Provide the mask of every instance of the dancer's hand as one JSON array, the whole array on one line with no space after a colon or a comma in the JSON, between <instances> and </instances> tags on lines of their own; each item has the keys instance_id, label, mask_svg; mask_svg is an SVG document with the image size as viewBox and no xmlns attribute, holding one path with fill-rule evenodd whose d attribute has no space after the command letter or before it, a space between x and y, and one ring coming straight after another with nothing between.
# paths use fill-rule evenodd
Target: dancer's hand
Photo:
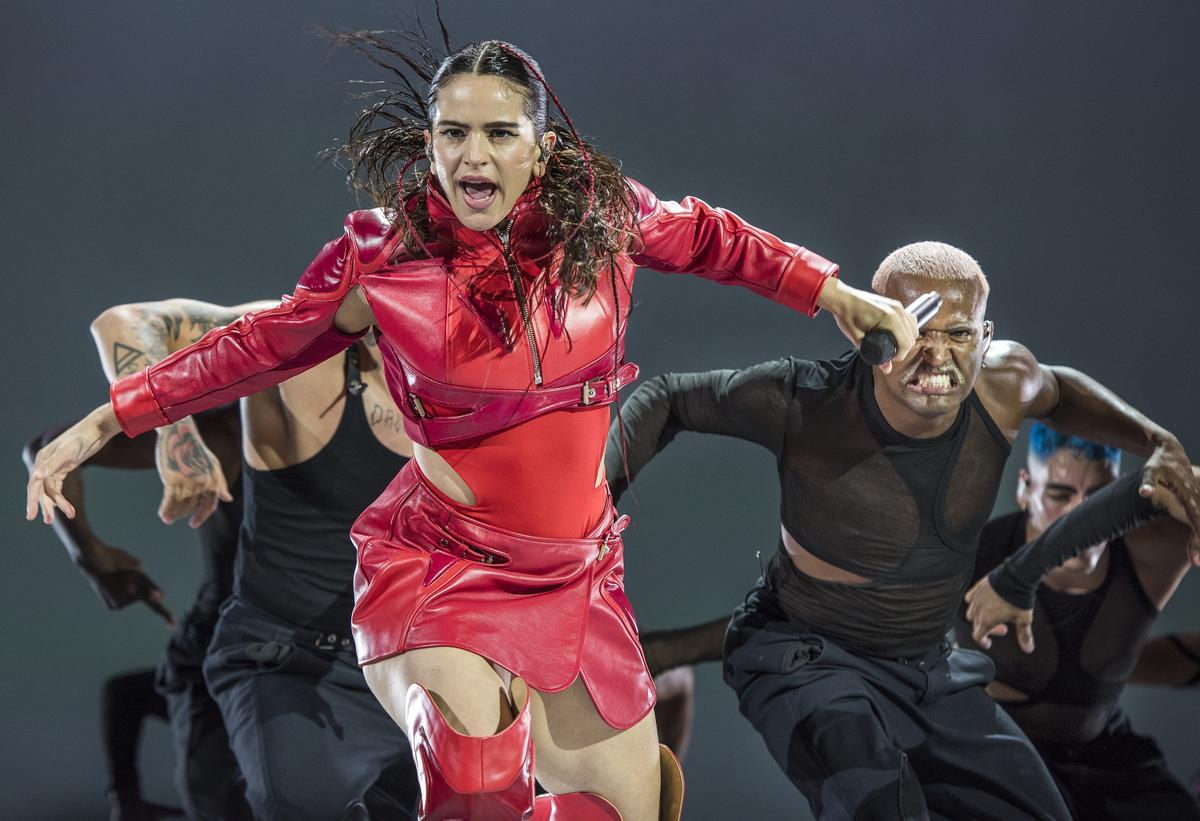
<instances>
[{"instance_id":1,"label":"dancer's hand","mask_svg":"<svg viewBox=\"0 0 1200 821\"><path fill-rule=\"evenodd\" d=\"M139 560L124 550L97 543L87 554L86 560L79 562L79 567L93 589L108 609L113 610L121 609L135 602L142 602L164 620L169 627L175 627L174 617L163 603L165 597L163 592L144 571Z\"/></svg>"},{"instance_id":2,"label":"dancer's hand","mask_svg":"<svg viewBox=\"0 0 1200 821\"><path fill-rule=\"evenodd\" d=\"M158 513L163 522L169 524L180 518L189 517L189 525L195 529L211 516L221 501L233 501L219 461L202 440L193 419L188 418L160 430L156 450L156 463L163 486L163 496Z\"/></svg>"},{"instance_id":3,"label":"dancer's hand","mask_svg":"<svg viewBox=\"0 0 1200 821\"><path fill-rule=\"evenodd\" d=\"M1189 560L1193 566L1200 566L1200 469L1191 465L1179 441L1173 437L1167 436L1160 440L1157 447L1144 465L1142 481L1139 491L1143 497L1148 497L1157 509L1188 525L1192 530L1188 544Z\"/></svg>"},{"instance_id":4,"label":"dancer's hand","mask_svg":"<svg viewBox=\"0 0 1200 821\"><path fill-rule=\"evenodd\" d=\"M26 518L30 521L34 520L40 506L44 524L53 524L55 510L60 510L69 518L75 518L75 509L62 493L64 479L103 447L121 429L111 406L107 403L92 412L38 451L27 486Z\"/></svg>"},{"instance_id":5,"label":"dancer's hand","mask_svg":"<svg viewBox=\"0 0 1200 821\"><path fill-rule=\"evenodd\" d=\"M896 340L897 352L892 360L879 367L885 373L891 372L892 362L906 358L915 343L919 331L915 317L906 311L900 302L874 293L853 288L843 283L837 278L827 280L818 299L818 305L832 314L842 332L857 348L867 333L876 330L887 330Z\"/></svg>"},{"instance_id":6,"label":"dancer's hand","mask_svg":"<svg viewBox=\"0 0 1200 821\"><path fill-rule=\"evenodd\" d=\"M1015 625L1018 644L1023 652L1032 653L1035 648L1032 629L1033 609L1020 609L1006 601L995 592L988 579L985 575L964 595L968 605L966 616L972 625L972 639L983 649L991 648L991 638L1007 635L1009 623Z\"/></svg>"}]
</instances>

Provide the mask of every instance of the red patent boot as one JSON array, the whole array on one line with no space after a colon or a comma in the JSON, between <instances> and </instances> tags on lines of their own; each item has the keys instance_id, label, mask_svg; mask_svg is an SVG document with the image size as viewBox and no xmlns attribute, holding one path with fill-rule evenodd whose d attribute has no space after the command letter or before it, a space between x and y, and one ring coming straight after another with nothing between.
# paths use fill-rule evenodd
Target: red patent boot
<instances>
[{"instance_id":1,"label":"red patent boot","mask_svg":"<svg viewBox=\"0 0 1200 821\"><path fill-rule=\"evenodd\" d=\"M458 732L451 727L426 690L416 683L408 691L406 713L409 737L422 789L419 818L423 821L471 821L478 818L493 821L524 821L532 816L534 804L534 756L531 738L528 692L518 678L513 683L519 683L522 697L516 704L516 716L510 725L492 736L469 736Z\"/></svg>"}]
</instances>

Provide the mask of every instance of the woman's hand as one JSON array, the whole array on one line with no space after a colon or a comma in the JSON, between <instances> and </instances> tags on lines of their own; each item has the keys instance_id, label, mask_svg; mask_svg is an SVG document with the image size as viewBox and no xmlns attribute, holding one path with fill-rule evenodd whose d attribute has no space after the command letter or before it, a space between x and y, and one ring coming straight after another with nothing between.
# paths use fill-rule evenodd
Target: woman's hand
<instances>
[{"instance_id":1,"label":"woman's hand","mask_svg":"<svg viewBox=\"0 0 1200 821\"><path fill-rule=\"evenodd\" d=\"M918 333L916 318L898 301L867 291L855 289L834 278L826 281L818 300L818 305L832 314L844 335L858 348L867 333L876 330L883 330L892 334L897 344L897 352L892 360L899 361L906 357L915 343ZM889 373L892 365L890 361L879 366L884 373Z\"/></svg>"},{"instance_id":2,"label":"woman's hand","mask_svg":"<svg viewBox=\"0 0 1200 821\"><path fill-rule=\"evenodd\" d=\"M92 412L38 451L27 487L26 519L30 521L34 520L40 506L44 523L53 524L55 509L60 510L69 518L75 518L75 508L62 493L64 478L94 455L121 429L110 403L106 403Z\"/></svg>"},{"instance_id":3,"label":"woman's hand","mask_svg":"<svg viewBox=\"0 0 1200 821\"><path fill-rule=\"evenodd\" d=\"M1015 625L1018 644L1023 652L1032 653L1035 648L1032 629L1033 609L1020 609L1006 601L995 592L985 575L964 595L968 605L966 616L972 625L972 638L982 649L990 649L992 637L1006 636L1009 624Z\"/></svg>"}]
</instances>

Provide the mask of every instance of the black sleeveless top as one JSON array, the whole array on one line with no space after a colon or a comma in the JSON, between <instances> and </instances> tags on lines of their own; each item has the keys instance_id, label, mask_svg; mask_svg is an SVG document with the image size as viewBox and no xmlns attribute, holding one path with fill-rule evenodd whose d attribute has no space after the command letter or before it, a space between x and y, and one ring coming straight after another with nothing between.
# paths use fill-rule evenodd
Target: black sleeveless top
<instances>
[{"instance_id":1,"label":"black sleeveless top","mask_svg":"<svg viewBox=\"0 0 1200 821\"><path fill-rule=\"evenodd\" d=\"M807 551L831 564L872 580L856 586L819 581L800 573L780 547L766 571L767 587L789 618L860 653L889 657L920 656L942 642L953 621L973 568L976 540L993 507L1010 446L973 391L963 403L954 424L938 437L914 440L889 427L875 400L872 369L853 351L831 362L782 359L741 370L667 375L646 381L622 407L630 476L635 474L682 429L735 435L761 444L775 453L781 490L781 522ZM606 468L616 494L624 489L619 432L614 425L606 455Z\"/></svg>"},{"instance_id":2,"label":"black sleeveless top","mask_svg":"<svg viewBox=\"0 0 1200 821\"><path fill-rule=\"evenodd\" d=\"M364 411L356 348L351 348L345 356L346 395L341 420L332 438L317 454L301 463L277 470L260 471L243 464L244 510L235 577L235 593L240 599L290 624L342 636L348 634L353 603L352 585L356 556L348 534L354 521L382 492L408 459L389 450L372 433Z\"/></svg>"},{"instance_id":3,"label":"black sleeveless top","mask_svg":"<svg viewBox=\"0 0 1200 821\"><path fill-rule=\"evenodd\" d=\"M1108 570L1099 588L1079 596L1055 591L1043 584L1038 588L1033 621L1035 652L1026 656L1011 635L994 640L989 653L997 668L996 680L1029 695L1029 701L1004 703L1005 708L1036 744L1075 745L1088 742L1098 736L1117 710L1119 697L1135 666L1158 612L1143 590L1123 538L1108 543ZM1026 515L1019 512L993 519L982 532L974 578L981 578L1025 543ZM961 619L956 630L961 644L972 646L969 626Z\"/></svg>"}]
</instances>

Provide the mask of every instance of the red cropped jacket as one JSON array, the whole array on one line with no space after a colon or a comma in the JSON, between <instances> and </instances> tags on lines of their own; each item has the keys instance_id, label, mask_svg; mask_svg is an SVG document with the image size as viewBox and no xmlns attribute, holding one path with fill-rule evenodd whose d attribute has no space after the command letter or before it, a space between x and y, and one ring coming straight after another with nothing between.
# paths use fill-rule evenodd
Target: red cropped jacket
<instances>
[{"instance_id":1,"label":"red cropped jacket","mask_svg":"<svg viewBox=\"0 0 1200 821\"><path fill-rule=\"evenodd\" d=\"M624 326L635 267L694 274L723 283L737 284L812 316L824 281L837 273L837 265L748 224L734 214L689 197L677 203L660 201L646 187L630 180L640 239L635 250L616 258L617 286L603 275L591 300L570 300L566 313L553 311L555 278L540 275L554 256L546 244L543 213L537 202L540 188L535 181L514 206L507 237L495 230L476 232L458 222L436 182L427 193L432 257L414 259L403 250L399 233L380 209L352 212L345 220L344 235L326 244L301 277L293 294L284 296L278 306L248 314L144 370L113 382L110 393L117 418L130 436L275 385L348 347L355 340L332 325L341 301L352 287L360 286L373 311L389 386L412 440L430 447L491 434L552 410L612 402L619 387L635 378L636 366L622 362Z\"/></svg>"}]
</instances>

